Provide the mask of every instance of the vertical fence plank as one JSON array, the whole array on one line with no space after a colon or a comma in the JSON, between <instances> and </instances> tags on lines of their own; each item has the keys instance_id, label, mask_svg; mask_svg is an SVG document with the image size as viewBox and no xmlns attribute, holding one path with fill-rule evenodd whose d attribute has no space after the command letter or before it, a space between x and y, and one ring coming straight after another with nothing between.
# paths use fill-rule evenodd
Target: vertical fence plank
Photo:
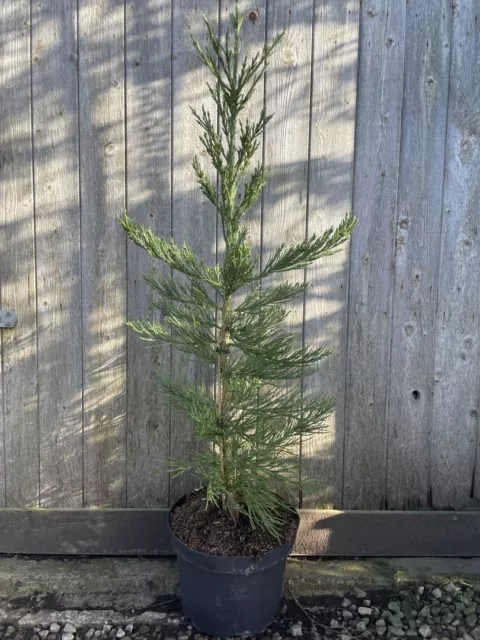
<instances>
[{"instance_id":1,"label":"vertical fence plank","mask_svg":"<svg viewBox=\"0 0 480 640\"><path fill-rule=\"evenodd\" d=\"M299 4L289 0L274 1L267 4L267 42L271 41L280 30L287 29L282 43L272 57L266 77L266 108L268 113L274 113L274 118L267 126L264 140L266 165L270 170L269 179L263 193L262 265L266 262L270 253L283 242L299 242L305 238L308 171L309 127L310 105L313 1ZM289 306L290 313L286 323L288 329L299 334L299 346L303 329L303 300L300 298ZM295 281L303 282L304 275L301 270L269 279L269 282ZM291 453L300 456L300 450Z\"/></svg>"},{"instance_id":2,"label":"vertical fence plank","mask_svg":"<svg viewBox=\"0 0 480 640\"><path fill-rule=\"evenodd\" d=\"M8 0L0 5L0 154L0 294L1 308L15 310L19 319L16 329L1 329L3 377L3 401L0 405L4 410L5 450L2 431L0 445L0 500L3 504L6 490L6 505L12 507L38 506L38 423L36 333L35 257L31 137L30 48L30 4L27 0L17 1Z\"/></svg>"},{"instance_id":3,"label":"vertical fence plank","mask_svg":"<svg viewBox=\"0 0 480 640\"><path fill-rule=\"evenodd\" d=\"M237 5L244 18L242 28L242 55L252 57L261 51L265 43L266 31L266 0L259 0L252 4L252 0L221 0L220 27L221 33L224 34L229 23L229 17ZM261 245L261 208L262 196L258 200L247 214L245 220L249 227L249 239L253 252L259 254ZM263 107L265 98L264 83L260 81L241 116L244 120L248 119L255 120ZM262 161L263 151L263 141L261 141L260 146L251 162L251 167ZM223 240L220 224L219 226L219 255L223 246ZM243 294L235 294L236 303L240 303Z\"/></svg>"},{"instance_id":4,"label":"vertical fence plank","mask_svg":"<svg viewBox=\"0 0 480 640\"><path fill-rule=\"evenodd\" d=\"M480 270L480 216L479 212L480 190L479 172L480 160L480 6L473 0L462 0L454 4L452 20L452 53L446 150L446 166L444 188L441 257L435 343L435 381L433 414L431 480L432 502L434 507L462 507L474 497L479 497L478 464L476 454L478 443L478 419L480 407L480 379L478 367L480 356L480 291L478 281Z\"/></svg>"},{"instance_id":5,"label":"vertical fence plank","mask_svg":"<svg viewBox=\"0 0 480 640\"><path fill-rule=\"evenodd\" d=\"M405 67L400 166L398 196L393 309L391 368L389 392L387 482L386 497L388 508L407 509L428 506L428 494L433 380L434 332L440 238L442 203L441 181L444 169L450 52L450 29L451 3L447 0L415 0L407 4L406 29Z\"/></svg>"},{"instance_id":6,"label":"vertical fence plank","mask_svg":"<svg viewBox=\"0 0 480 640\"><path fill-rule=\"evenodd\" d=\"M141 3L126 2L127 142L127 206L129 214L137 221L154 229L158 235L168 238L171 232L171 0L147 0ZM129 329L128 336L128 417L127 464L128 506L137 507L168 506L169 494L169 475L167 458L170 446L170 411L161 404L155 381L155 371L170 371L170 348L148 347ZM128 249L128 317L158 317L158 312L152 308L151 294L142 277L143 273L154 272L169 276L171 271L157 261L149 260L146 253L129 242Z\"/></svg>"},{"instance_id":7,"label":"vertical fence plank","mask_svg":"<svg viewBox=\"0 0 480 640\"><path fill-rule=\"evenodd\" d=\"M359 221L352 240L349 297L348 341L347 350L346 418L343 508L384 508L386 467L386 412L391 322L395 220L402 99L405 33L405 3L392 0L376 0L361 5L360 41L354 182L354 212Z\"/></svg>"},{"instance_id":8,"label":"vertical fence plank","mask_svg":"<svg viewBox=\"0 0 480 640\"><path fill-rule=\"evenodd\" d=\"M330 226L339 224L347 212L352 211L353 166L358 45L359 1L355 0L339 3L328 0L319 0L315 7L312 90L311 139L309 170L308 217L307 226L308 234L320 234ZM303 507L341 508L342 498L344 423L344 410L348 276L348 247L344 246L342 251L307 268L306 277L309 287L306 294L304 327L305 343L315 346L324 345L335 348L336 353L326 361L319 372L303 381L305 393L329 392L337 399L336 412L328 422L328 432L316 436L302 444L302 473L316 481L315 485L303 497Z\"/></svg>"},{"instance_id":9,"label":"vertical fence plank","mask_svg":"<svg viewBox=\"0 0 480 640\"><path fill-rule=\"evenodd\" d=\"M126 244L123 231L115 218L124 211L125 173L124 113L124 0L100 0L94 3L79 0L79 73L82 260L84 434L84 506L125 507L126 449L125 445L126 383L126 334L125 321L126 299Z\"/></svg>"},{"instance_id":10,"label":"vertical fence plank","mask_svg":"<svg viewBox=\"0 0 480 640\"><path fill-rule=\"evenodd\" d=\"M219 5L217 0L205 0L200 8L195 0L177 0L173 6L173 39L172 43L173 59L172 75L173 81L173 166L172 202L173 212L172 234L177 244L187 243L206 264L214 264L216 259L216 215L212 205L205 200L195 180L191 164L194 154L198 154L205 168L210 169L204 150L199 141L199 130L190 111L190 106L199 109L204 105L211 110L212 117L215 118L214 106L205 85L209 75L198 59L190 38L192 33L201 43L205 43L205 27L202 20L202 12L209 20L215 30L217 26ZM188 418L175 412L172 416L171 439L171 452L175 458L188 459L195 447L200 446L193 438L193 426ZM172 372L176 378L193 380L200 384L211 384L213 380L211 368L194 360L192 356L174 352L172 359ZM199 483L187 473L170 479L170 498L172 503Z\"/></svg>"},{"instance_id":11,"label":"vertical fence plank","mask_svg":"<svg viewBox=\"0 0 480 640\"><path fill-rule=\"evenodd\" d=\"M252 4L251 0L239 0L238 4L235 0L221 0L221 22L220 27L223 34L229 21L229 16L235 9L236 3L243 16L242 35L242 54L250 58L260 52L265 43L267 15L266 0L260 0ZM249 227L249 239L254 252L260 253L261 237L261 219L262 197L260 197L246 216L245 219ZM265 104L265 91L264 82L259 82L245 110L242 114L242 118L255 120ZM251 167L262 161L263 151L263 141L252 160Z\"/></svg>"},{"instance_id":12,"label":"vertical fence plank","mask_svg":"<svg viewBox=\"0 0 480 640\"><path fill-rule=\"evenodd\" d=\"M82 346L80 231L78 153L77 46L76 9L73 3L36 3L32 4L32 71L37 270L39 405L40 443L40 506L45 507L81 507L82 503Z\"/></svg>"}]
</instances>

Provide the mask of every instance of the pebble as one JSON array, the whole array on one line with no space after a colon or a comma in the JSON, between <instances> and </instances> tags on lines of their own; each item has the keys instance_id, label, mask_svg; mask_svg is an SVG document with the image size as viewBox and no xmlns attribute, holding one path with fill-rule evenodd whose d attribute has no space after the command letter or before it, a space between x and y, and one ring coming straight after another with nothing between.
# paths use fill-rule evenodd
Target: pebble
<instances>
[{"instance_id":1,"label":"pebble","mask_svg":"<svg viewBox=\"0 0 480 640\"><path fill-rule=\"evenodd\" d=\"M359 615L364 616L371 616L372 614L372 609L368 607L362 606L361 605L358 609L358 611Z\"/></svg>"},{"instance_id":2,"label":"pebble","mask_svg":"<svg viewBox=\"0 0 480 640\"><path fill-rule=\"evenodd\" d=\"M50 628L49 629L51 633L59 633L61 629L61 627L57 622L53 622L50 626ZM92 628L92 636L94 632L94 631ZM87 639L88 640L90 640L89 639L86 635Z\"/></svg>"},{"instance_id":3,"label":"pebble","mask_svg":"<svg viewBox=\"0 0 480 640\"><path fill-rule=\"evenodd\" d=\"M291 636L296 637L298 637L303 636L302 623L300 622L295 623L297 624L292 624L290 627L290 632Z\"/></svg>"},{"instance_id":4,"label":"pebble","mask_svg":"<svg viewBox=\"0 0 480 640\"><path fill-rule=\"evenodd\" d=\"M359 621L356 626L357 631L362 632L366 631L367 626L365 622L363 621Z\"/></svg>"},{"instance_id":5,"label":"pebble","mask_svg":"<svg viewBox=\"0 0 480 640\"><path fill-rule=\"evenodd\" d=\"M429 616L430 616L431 611L429 606L427 605L426 605L419 611L418 615L421 617L426 618Z\"/></svg>"},{"instance_id":6,"label":"pebble","mask_svg":"<svg viewBox=\"0 0 480 640\"><path fill-rule=\"evenodd\" d=\"M94 637L95 631L93 628L90 628L87 632L85 636L86 640L90 640Z\"/></svg>"},{"instance_id":7,"label":"pebble","mask_svg":"<svg viewBox=\"0 0 480 640\"><path fill-rule=\"evenodd\" d=\"M405 632L403 629L395 627L390 627L389 632L395 637L403 637L405 636Z\"/></svg>"},{"instance_id":8,"label":"pebble","mask_svg":"<svg viewBox=\"0 0 480 640\"><path fill-rule=\"evenodd\" d=\"M139 633L143 635L144 635L150 632L150 629L148 625L144 625L144 624L139 627Z\"/></svg>"},{"instance_id":9,"label":"pebble","mask_svg":"<svg viewBox=\"0 0 480 640\"><path fill-rule=\"evenodd\" d=\"M432 591L432 595L433 597L438 599L442 598L443 594L441 590L437 587Z\"/></svg>"},{"instance_id":10,"label":"pebble","mask_svg":"<svg viewBox=\"0 0 480 640\"><path fill-rule=\"evenodd\" d=\"M401 609L398 603L394 601L390 601L388 604L388 610L394 613L399 613Z\"/></svg>"},{"instance_id":11,"label":"pebble","mask_svg":"<svg viewBox=\"0 0 480 640\"><path fill-rule=\"evenodd\" d=\"M62 633L62 640L74 640L75 637L74 634L69 632L67 633L63 632L65 633Z\"/></svg>"},{"instance_id":12,"label":"pebble","mask_svg":"<svg viewBox=\"0 0 480 640\"><path fill-rule=\"evenodd\" d=\"M478 621L477 615L472 613L465 618L465 623L470 627L475 627L476 623L477 625L477 619Z\"/></svg>"},{"instance_id":13,"label":"pebble","mask_svg":"<svg viewBox=\"0 0 480 640\"><path fill-rule=\"evenodd\" d=\"M351 602L348 598L344 598L341 603L342 608L348 608L350 607L352 603Z\"/></svg>"},{"instance_id":14,"label":"pebble","mask_svg":"<svg viewBox=\"0 0 480 640\"><path fill-rule=\"evenodd\" d=\"M387 619L390 626L393 627L398 628L402 628L403 625L402 621L398 615L392 615Z\"/></svg>"},{"instance_id":15,"label":"pebble","mask_svg":"<svg viewBox=\"0 0 480 640\"><path fill-rule=\"evenodd\" d=\"M117 638L123 638L126 634L123 628L119 627L116 631L116 634L115 634Z\"/></svg>"},{"instance_id":16,"label":"pebble","mask_svg":"<svg viewBox=\"0 0 480 640\"><path fill-rule=\"evenodd\" d=\"M346 609L344 611L343 609L342 615L345 620L351 620L353 617L353 613L350 611Z\"/></svg>"},{"instance_id":17,"label":"pebble","mask_svg":"<svg viewBox=\"0 0 480 640\"><path fill-rule=\"evenodd\" d=\"M69 634L67 633L75 634L77 630L77 628L72 624L67 622L64 626L63 628L63 632Z\"/></svg>"},{"instance_id":18,"label":"pebble","mask_svg":"<svg viewBox=\"0 0 480 640\"><path fill-rule=\"evenodd\" d=\"M38 632L38 634L41 639L42 640L46 640L46 639L49 634L49 630L47 629L43 629Z\"/></svg>"},{"instance_id":19,"label":"pebble","mask_svg":"<svg viewBox=\"0 0 480 640\"><path fill-rule=\"evenodd\" d=\"M452 582L450 582L444 586L444 591L452 595L457 593L458 589Z\"/></svg>"},{"instance_id":20,"label":"pebble","mask_svg":"<svg viewBox=\"0 0 480 640\"><path fill-rule=\"evenodd\" d=\"M432 632L430 626L426 625L423 625L419 628L418 632L421 637L425 640L431 636Z\"/></svg>"},{"instance_id":21,"label":"pebble","mask_svg":"<svg viewBox=\"0 0 480 640\"><path fill-rule=\"evenodd\" d=\"M365 591L357 587L356 586L353 590L354 595L355 595L357 598L362 599L366 598L367 595Z\"/></svg>"}]
</instances>

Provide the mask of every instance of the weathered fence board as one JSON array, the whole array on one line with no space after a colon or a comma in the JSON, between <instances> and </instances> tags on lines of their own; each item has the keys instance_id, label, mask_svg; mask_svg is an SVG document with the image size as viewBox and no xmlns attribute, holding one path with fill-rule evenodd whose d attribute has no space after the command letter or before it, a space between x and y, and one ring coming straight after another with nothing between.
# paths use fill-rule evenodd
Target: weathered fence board
<instances>
[{"instance_id":1,"label":"weathered fence board","mask_svg":"<svg viewBox=\"0 0 480 640\"><path fill-rule=\"evenodd\" d=\"M126 305L126 255L124 234L116 218L125 207L124 80L124 0L101 0L93 4L80 0L79 5L79 76L82 267L84 434L83 448L84 460L84 506L125 506L125 448L126 329L124 321Z\"/></svg>"},{"instance_id":2,"label":"weathered fence board","mask_svg":"<svg viewBox=\"0 0 480 640\"><path fill-rule=\"evenodd\" d=\"M207 73L199 61L191 42L191 35L195 36L201 44L205 44L205 29L202 19L202 12L210 20L213 28L218 30L218 1L206 0L200 9L194 0L180 0L173 5L172 73L173 109L172 117L173 135L172 154L173 158L172 195L172 205L174 213L172 221L172 235L177 244L187 243L206 264L214 264L216 260L216 213L212 206L202 195L195 179L191 164L193 155L198 154L206 169L205 153L198 139L199 131L189 107L200 109L203 103L209 110L214 121L216 117L213 101L206 90ZM194 448L200 445L193 440L193 430L190 420L182 414L176 414L172 416L171 439L171 453L176 458L188 459ZM212 384L213 378L209 366L195 363L192 356L175 352L172 356L172 371L175 377L187 379L191 382ZM170 479L170 498L173 502L198 484L191 475L187 473Z\"/></svg>"},{"instance_id":3,"label":"weathered fence board","mask_svg":"<svg viewBox=\"0 0 480 640\"><path fill-rule=\"evenodd\" d=\"M346 508L384 508L385 488L387 432L386 417L391 323L394 245L403 83L405 35L405 6L403 2L377 0L362 4L360 26L360 41L354 185L354 212L359 219L351 247L347 356L346 419L343 502Z\"/></svg>"},{"instance_id":4,"label":"weathered fence board","mask_svg":"<svg viewBox=\"0 0 480 640\"><path fill-rule=\"evenodd\" d=\"M352 208L359 221L350 247L290 278L313 282L305 298L293 307L288 325L299 332L299 342L335 346L337 353L302 387L306 391L331 391L338 400L329 431L301 444L301 473L315 478L319 484L299 497L303 506L369 509L479 506L478 419L480 408L480 288L479 284L480 96L479 6L475 0L355 0L239 1L244 16L243 51L253 54L280 29L287 27L286 38L270 64L265 83L258 87L248 114L255 115L263 105L274 115L257 156L271 168L270 182L250 215L252 244L264 263L273 248L335 224ZM190 476L171 478L166 458L189 456L195 447L191 422L161 406L154 383L156 368L212 385L212 371L189 358L145 345L124 325L127 318L159 315L141 276L145 271L169 272L126 241L116 220L126 206L133 218L192 247L208 265L222 256L222 240L215 212L197 187L190 163L195 152L208 167L189 106L213 108L205 83L207 76L189 40L192 33L205 42L202 11L222 33L235 0L168 0L29 3L7 0L0 6L0 306L17 311L18 327L1 331L0 404L0 503L10 507L164 507L198 483Z\"/></svg>"},{"instance_id":5,"label":"weathered fence board","mask_svg":"<svg viewBox=\"0 0 480 640\"><path fill-rule=\"evenodd\" d=\"M442 238L435 348L435 394L433 400L433 414L431 468L432 504L436 507L455 507L468 504L470 499L478 496L478 468L477 459L480 393L479 363L480 359L480 214L479 209L480 187L479 177L480 157L480 7L476 1L463 0L455 4L452 20L452 53L446 148L446 163L443 207Z\"/></svg>"},{"instance_id":6,"label":"weathered fence board","mask_svg":"<svg viewBox=\"0 0 480 640\"><path fill-rule=\"evenodd\" d=\"M229 22L229 16L237 4L244 18L242 30L242 54L251 57L260 52L266 41L266 30L267 0L260 0L253 5L251 0L241 0L237 3L236 0L221 0L221 20L220 27L223 34ZM262 221L262 194L246 216L249 226L249 239L252 245L254 253L259 254L261 249ZM259 83L256 87L250 101L242 114L242 119L255 118L265 105L265 83ZM260 140L260 146L252 160L251 167L262 161L264 151L263 140ZM219 250L222 246L221 231L219 227ZM241 298L240 292L236 297L238 304Z\"/></svg>"},{"instance_id":7,"label":"weathered fence board","mask_svg":"<svg viewBox=\"0 0 480 640\"><path fill-rule=\"evenodd\" d=\"M270 60L266 78L265 101L267 112L275 114L275 118L267 127L264 137L264 158L270 170L269 180L263 191L263 206L261 262L264 266L270 255L281 243L303 241L306 232L309 138L309 124L311 77L312 33L305 25L311 25L313 16L311 3L296 3L289 0L276 1L268 3L267 14L267 41L273 40L277 33L285 29L285 36ZM298 335L297 347L302 345L303 307L303 296L288 305L289 315L286 320L287 329ZM303 282L304 274L302 269L269 278L268 283L273 284L289 281ZM290 390L301 385L300 381L287 383ZM300 456L300 449L296 448L291 454Z\"/></svg>"},{"instance_id":8,"label":"weathered fence board","mask_svg":"<svg viewBox=\"0 0 480 640\"><path fill-rule=\"evenodd\" d=\"M0 392L0 398L4 423L0 443L0 501L12 506L38 506L38 420L37 387L35 236L33 209L33 190L31 158L30 27L30 8L28 2L9 0L0 5L0 113L1 117L0 136L0 293L1 308L16 310L20 320L15 330L4 330L2 334L2 363L3 381Z\"/></svg>"},{"instance_id":9,"label":"weathered fence board","mask_svg":"<svg viewBox=\"0 0 480 640\"><path fill-rule=\"evenodd\" d=\"M430 468L428 462L431 439L431 415L433 384L434 333L440 241L442 193L437 180L444 173L445 144L450 54L450 19L449 2L445 0L440 10L438 0L407 3L405 58L405 71L396 230L395 275L393 293L392 344L388 400L388 449L386 499L389 508L404 509L428 506Z\"/></svg>"},{"instance_id":10,"label":"weathered fence board","mask_svg":"<svg viewBox=\"0 0 480 640\"><path fill-rule=\"evenodd\" d=\"M357 0L339 3L323 0L316 3L313 41L312 110L310 117L311 137L307 232L320 234L333 225L337 225L352 208L354 142L358 41L359 4ZM304 335L306 344L331 346L337 352L326 360L318 373L304 381L305 393L328 392L337 398L336 411L327 424L329 430L302 444L302 469L307 476L317 481L318 485L303 495L303 507L339 508L342 503L344 429L345 420L343 399L345 391L347 316L346 310L348 290L348 246L341 251L306 269L306 280L310 283L305 302Z\"/></svg>"},{"instance_id":11,"label":"weathered fence board","mask_svg":"<svg viewBox=\"0 0 480 640\"><path fill-rule=\"evenodd\" d=\"M82 362L82 320L78 130L77 57L77 10L72 3L32 3L32 53L33 157L36 235L38 346L38 392L40 447L40 506L79 507L83 504Z\"/></svg>"},{"instance_id":12,"label":"weathered fence board","mask_svg":"<svg viewBox=\"0 0 480 640\"><path fill-rule=\"evenodd\" d=\"M148 0L143 3L126 3L126 46L127 202L128 214L146 226L152 227L159 234L166 237L171 235L172 216L171 203L171 84L171 0ZM170 410L161 405L155 385L155 373L158 367L169 372L171 361L170 349L146 347L132 331L128 331L128 346L127 467L127 506L146 507L167 506L169 499L169 475L167 461L170 451ZM159 318L159 314L152 306L152 296L142 277L142 273L153 272L169 277L170 270L147 258L146 253L130 243L127 248L128 261L127 274L128 319L149 315Z\"/></svg>"}]
</instances>

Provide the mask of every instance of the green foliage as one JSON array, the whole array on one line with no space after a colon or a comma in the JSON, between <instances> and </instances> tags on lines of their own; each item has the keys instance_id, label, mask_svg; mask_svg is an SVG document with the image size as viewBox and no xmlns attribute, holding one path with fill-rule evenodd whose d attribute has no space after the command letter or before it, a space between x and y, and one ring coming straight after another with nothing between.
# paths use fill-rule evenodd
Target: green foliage
<instances>
[{"instance_id":1,"label":"green foliage","mask_svg":"<svg viewBox=\"0 0 480 640\"><path fill-rule=\"evenodd\" d=\"M190 461L173 461L173 469L179 473L192 469L206 486L208 501L226 509L235 520L242 514L249 517L252 527L260 526L276 537L289 506L271 490L293 493L299 489L298 458L291 453L302 442L325 428L325 420L333 409L333 400L329 396L304 394L301 387L289 388L285 381L302 378L315 372L321 360L332 352L326 347L298 346L298 337L286 331L284 325L288 312L284 305L305 294L307 285L303 282L270 285L264 280L277 273L304 268L320 258L334 253L352 232L356 220L348 215L338 227L328 229L320 236L314 235L297 244L279 246L260 271L248 239L248 230L243 221L244 216L258 198L269 174L262 164L250 166L271 116L264 111L253 122L240 117L257 83L261 81L269 58L282 39L282 32L254 58L240 60L242 18L237 10L231 17L231 26L223 39L218 38L206 20L209 46L203 49L194 38L193 43L201 61L213 75L213 82L207 86L217 108L218 121L206 110L192 111L201 131L200 139L218 177L218 183L212 182L196 156L193 160L193 169L202 193L215 207L220 217L225 244L223 263L210 266L204 265L187 246L177 246L173 239L159 238L149 229L139 225L126 214L120 221L128 237L152 256L183 276L169 278L148 274L144 279L155 295L155 305L162 312L162 322L135 320L128 325L145 340L167 344L196 357L215 370L216 392L159 374L158 381L162 396L172 409L186 413L194 423L196 438L208 445ZM242 298L233 294L242 291Z\"/></svg>"}]
</instances>

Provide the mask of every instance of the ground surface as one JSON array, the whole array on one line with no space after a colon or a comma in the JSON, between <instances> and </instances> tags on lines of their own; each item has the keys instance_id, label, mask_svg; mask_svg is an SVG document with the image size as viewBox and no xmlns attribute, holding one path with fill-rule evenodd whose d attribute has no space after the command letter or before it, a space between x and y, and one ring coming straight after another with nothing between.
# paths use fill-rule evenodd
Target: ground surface
<instances>
[{"instance_id":1,"label":"ground surface","mask_svg":"<svg viewBox=\"0 0 480 640\"><path fill-rule=\"evenodd\" d=\"M398 638L425 640L480 640L480 560L453 560L423 559L418 560L360 561L294 561L289 564L285 587L285 598L271 627L256 637L263 640L281 640L293 637L313 639L331 638L335 640L394 640ZM102 640L122 638L137 640L204 640L181 615L180 602L176 594L175 564L173 560L123 559L50 559L0 558L0 637L12 640Z\"/></svg>"}]
</instances>

